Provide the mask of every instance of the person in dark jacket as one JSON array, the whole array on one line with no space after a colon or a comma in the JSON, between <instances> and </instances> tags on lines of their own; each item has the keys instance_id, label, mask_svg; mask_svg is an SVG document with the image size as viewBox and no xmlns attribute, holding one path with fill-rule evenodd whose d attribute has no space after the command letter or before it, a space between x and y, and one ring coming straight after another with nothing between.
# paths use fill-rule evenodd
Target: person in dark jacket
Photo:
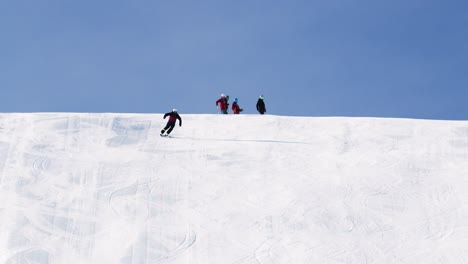
<instances>
[{"instance_id":1,"label":"person in dark jacket","mask_svg":"<svg viewBox=\"0 0 468 264\"><path fill-rule=\"evenodd\" d=\"M227 95L221 94L221 96L216 102L216 106L218 106L219 105L221 113L225 114L229 114L228 113L229 102L228 104L229 96Z\"/></svg>"},{"instance_id":2,"label":"person in dark jacket","mask_svg":"<svg viewBox=\"0 0 468 264\"><path fill-rule=\"evenodd\" d=\"M263 115L266 111L266 109L264 101L264 96L262 95L261 94L257 102L256 107L258 112Z\"/></svg>"},{"instance_id":3,"label":"person in dark jacket","mask_svg":"<svg viewBox=\"0 0 468 264\"><path fill-rule=\"evenodd\" d=\"M164 115L163 119L164 119L169 116L169 119L165 127L161 131L161 136L169 136L171 132L175 126L177 120L179 120L179 126L183 125L182 124L182 120L178 113L177 114L177 109L173 109L172 112L169 112ZM165 131L167 133L164 135Z\"/></svg>"},{"instance_id":4,"label":"person in dark jacket","mask_svg":"<svg viewBox=\"0 0 468 264\"><path fill-rule=\"evenodd\" d=\"M232 103L232 108L233 114L238 114L244 110L241 108L240 107L238 104L238 100L239 99L235 98L233 104Z\"/></svg>"}]
</instances>

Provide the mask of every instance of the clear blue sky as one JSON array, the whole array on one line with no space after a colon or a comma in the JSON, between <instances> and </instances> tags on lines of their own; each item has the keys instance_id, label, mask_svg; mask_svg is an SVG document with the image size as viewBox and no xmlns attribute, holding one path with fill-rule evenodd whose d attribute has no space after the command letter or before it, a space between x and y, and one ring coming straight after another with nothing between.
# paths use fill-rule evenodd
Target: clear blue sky
<instances>
[{"instance_id":1,"label":"clear blue sky","mask_svg":"<svg viewBox=\"0 0 468 264\"><path fill-rule=\"evenodd\" d=\"M255 113L255 104L259 94L264 94L268 114L307 116L363 116L444 119L468 119L468 1L462 0L302 0L231 0L186 1L128 0L5 0L0 2L0 81L1 97L0 112L108 112L161 113L176 107L180 113L216 113L215 102L222 92L238 98L246 113Z\"/></svg>"}]
</instances>

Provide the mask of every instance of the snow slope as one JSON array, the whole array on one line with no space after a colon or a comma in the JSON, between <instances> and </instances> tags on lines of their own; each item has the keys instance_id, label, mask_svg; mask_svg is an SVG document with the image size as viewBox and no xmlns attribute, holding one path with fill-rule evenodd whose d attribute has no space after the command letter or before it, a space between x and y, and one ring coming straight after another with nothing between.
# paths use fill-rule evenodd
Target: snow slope
<instances>
[{"instance_id":1,"label":"snow slope","mask_svg":"<svg viewBox=\"0 0 468 264\"><path fill-rule=\"evenodd\" d=\"M0 114L0 263L141 263L208 264L385 263L468 263L468 122L362 118L320 118L244 115L182 115L184 126L175 128L172 138L161 138L158 133L165 123L161 114L98 114L43 113L39 114Z\"/></svg>"}]
</instances>

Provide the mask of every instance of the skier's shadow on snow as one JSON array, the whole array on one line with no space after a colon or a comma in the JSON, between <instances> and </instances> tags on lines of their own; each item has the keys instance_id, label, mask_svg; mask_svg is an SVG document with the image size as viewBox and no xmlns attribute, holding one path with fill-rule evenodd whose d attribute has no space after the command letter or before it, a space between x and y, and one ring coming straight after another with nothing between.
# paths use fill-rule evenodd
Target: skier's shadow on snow
<instances>
[{"instance_id":1,"label":"skier's shadow on snow","mask_svg":"<svg viewBox=\"0 0 468 264\"><path fill-rule=\"evenodd\" d=\"M273 143L292 144L300 144L309 145L312 143L302 142L287 141L267 140L254 140L234 139L216 139L200 138L180 137L173 137L173 139L183 139L190 140L209 141L222 141L241 142L247 142L266 143Z\"/></svg>"}]
</instances>

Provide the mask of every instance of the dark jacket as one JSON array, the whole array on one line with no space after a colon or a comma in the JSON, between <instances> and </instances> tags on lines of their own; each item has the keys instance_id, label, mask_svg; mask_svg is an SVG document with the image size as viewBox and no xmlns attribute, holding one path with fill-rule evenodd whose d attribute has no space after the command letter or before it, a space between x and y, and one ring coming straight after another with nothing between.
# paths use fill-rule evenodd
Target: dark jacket
<instances>
[{"instance_id":1,"label":"dark jacket","mask_svg":"<svg viewBox=\"0 0 468 264\"><path fill-rule=\"evenodd\" d=\"M182 124L182 120L180 116L179 116L177 112L169 112L165 114L163 119L165 119L168 115L169 117L168 123L175 123L177 119L178 121L179 119L179 126L183 125Z\"/></svg>"},{"instance_id":2,"label":"dark jacket","mask_svg":"<svg viewBox=\"0 0 468 264\"><path fill-rule=\"evenodd\" d=\"M257 111L262 114L266 112L266 108L265 105L264 100L259 98L256 105Z\"/></svg>"}]
</instances>

